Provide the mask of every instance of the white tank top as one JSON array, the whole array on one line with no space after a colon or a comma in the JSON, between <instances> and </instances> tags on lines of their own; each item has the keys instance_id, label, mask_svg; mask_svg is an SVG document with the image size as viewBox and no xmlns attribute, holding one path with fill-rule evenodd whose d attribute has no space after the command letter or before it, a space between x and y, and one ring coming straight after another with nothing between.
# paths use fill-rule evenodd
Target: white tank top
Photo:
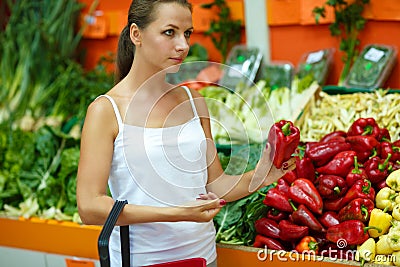
<instances>
[{"instance_id":1,"label":"white tank top","mask_svg":"<svg viewBox=\"0 0 400 267\"><path fill-rule=\"evenodd\" d=\"M115 102L110 96L104 95L112 104L118 123L119 131L114 143L114 150L109 179L109 186L112 197L119 200L126 200L131 204L155 206L159 207L181 205L195 200L200 193L206 193L205 185L207 181L206 146L206 139L189 89L184 87L188 94L194 115L192 119L181 125L163 128L148 128L124 124L119 111ZM183 222L165 222L134 224L130 226L131 260L131 266L142 266L195 257L205 258L209 264L216 259L215 238L215 229L212 221L207 223ZM121 260L119 227L115 227L110 239L110 254L112 267L121 267Z\"/></svg>"}]
</instances>

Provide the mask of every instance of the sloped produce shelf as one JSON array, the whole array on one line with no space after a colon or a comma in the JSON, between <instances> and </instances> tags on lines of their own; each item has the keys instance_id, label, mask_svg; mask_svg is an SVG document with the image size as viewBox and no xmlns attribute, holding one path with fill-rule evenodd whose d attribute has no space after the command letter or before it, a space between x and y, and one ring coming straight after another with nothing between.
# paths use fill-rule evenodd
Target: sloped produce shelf
<instances>
[{"instance_id":1,"label":"sloped produce shelf","mask_svg":"<svg viewBox=\"0 0 400 267\"><path fill-rule=\"evenodd\" d=\"M85 226L72 223L60 222L53 220L43 220L32 218L27 220L23 219L0 218L0 246L31 250L36 251L94 259L98 260L97 245L97 239L101 229L99 226ZM218 267L256 267L261 266L286 267L295 265L299 267L323 267L359 266L358 262L339 260L333 261L328 258L308 258L306 254L304 258L297 258L288 252L277 253L265 255L260 249L244 246L217 244L218 256Z\"/></svg>"}]
</instances>

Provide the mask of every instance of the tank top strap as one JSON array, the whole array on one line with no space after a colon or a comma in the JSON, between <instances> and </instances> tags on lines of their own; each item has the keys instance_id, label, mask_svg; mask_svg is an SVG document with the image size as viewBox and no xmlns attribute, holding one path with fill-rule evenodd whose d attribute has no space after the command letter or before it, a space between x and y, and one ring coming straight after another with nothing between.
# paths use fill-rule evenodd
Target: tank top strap
<instances>
[{"instance_id":1,"label":"tank top strap","mask_svg":"<svg viewBox=\"0 0 400 267\"><path fill-rule=\"evenodd\" d=\"M189 88L186 86L182 86L186 91L189 97L190 102L192 107L193 112L195 117L198 117L198 115L194 102L192 95Z\"/></svg>"},{"instance_id":2,"label":"tank top strap","mask_svg":"<svg viewBox=\"0 0 400 267\"><path fill-rule=\"evenodd\" d=\"M119 110L114 100L111 96L105 94L97 97L96 99L102 97L106 97L111 103L114 110L115 115L118 123L119 131L121 131L123 127L122 118L120 114Z\"/></svg>"}]
</instances>

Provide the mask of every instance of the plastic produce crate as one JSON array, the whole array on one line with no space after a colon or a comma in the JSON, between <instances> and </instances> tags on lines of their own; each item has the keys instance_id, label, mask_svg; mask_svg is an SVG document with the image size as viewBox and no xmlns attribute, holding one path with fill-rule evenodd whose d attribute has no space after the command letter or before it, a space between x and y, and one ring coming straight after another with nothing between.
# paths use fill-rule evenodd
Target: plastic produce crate
<instances>
[{"instance_id":1,"label":"plastic produce crate","mask_svg":"<svg viewBox=\"0 0 400 267\"><path fill-rule=\"evenodd\" d=\"M235 90L236 87L240 85L251 86L254 81L260 66L262 58L262 54L257 47L249 47L245 45L235 45L231 50L229 54L225 64L228 65L221 79L220 84L228 89Z\"/></svg>"},{"instance_id":2,"label":"plastic produce crate","mask_svg":"<svg viewBox=\"0 0 400 267\"><path fill-rule=\"evenodd\" d=\"M302 55L296 69L296 74L300 79L307 75L312 75L315 80L317 80L320 85L324 85L327 79L330 70L333 63L333 57L335 50L334 48L329 48L325 49L317 50L305 53Z\"/></svg>"},{"instance_id":3,"label":"plastic produce crate","mask_svg":"<svg viewBox=\"0 0 400 267\"><path fill-rule=\"evenodd\" d=\"M370 44L365 46L351 68L348 75L344 81L344 85L349 88L356 88L372 90L382 87L389 76L396 62L397 51L396 47L382 44Z\"/></svg>"},{"instance_id":4,"label":"plastic produce crate","mask_svg":"<svg viewBox=\"0 0 400 267\"><path fill-rule=\"evenodd\" d=\"M266 81L268 86L272 88L272 89L277 88L284 87L291 88L292 81L295 71L294 65L290 62L278 61L272 61L265 64L260 68L260 74L258 78Z\"/></svg>"}]
</instances>

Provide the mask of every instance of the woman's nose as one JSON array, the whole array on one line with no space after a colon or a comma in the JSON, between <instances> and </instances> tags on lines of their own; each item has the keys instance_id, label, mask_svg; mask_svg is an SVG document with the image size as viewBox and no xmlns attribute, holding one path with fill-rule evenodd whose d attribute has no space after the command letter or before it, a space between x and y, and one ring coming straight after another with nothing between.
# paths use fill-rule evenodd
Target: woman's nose
<instances>
[{"instance_id":1,"label":"woman's nose","mask_svg":"<svg viewBox=\"0 0 400 267\"><path fill-rule=\"evenodd\" d=\"M176 50L179 51L185 51L185 52L189 50L189 44L188 39L184 36L180 36L177 41L176 46Z\"/></svg>"}]
</instances>

